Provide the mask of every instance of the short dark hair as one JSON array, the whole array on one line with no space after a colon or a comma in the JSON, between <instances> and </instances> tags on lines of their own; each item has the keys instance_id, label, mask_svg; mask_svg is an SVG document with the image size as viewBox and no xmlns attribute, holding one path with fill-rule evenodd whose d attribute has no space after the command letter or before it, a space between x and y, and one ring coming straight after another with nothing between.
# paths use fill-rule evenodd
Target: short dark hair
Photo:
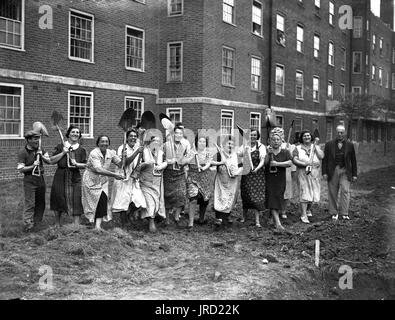
<instances>
[{"instance_id":1,"label":"short dark hair","mask_svg":"<svg viewBox=\"0 0 395 320\"><path fill-rule=\"evenodd\" d=\"M303 138L304 134L309 133L312 138L312 135L310 131L311 130L303 130L300 132L299 141L301 143L303 143Z\"/></svg>"},{"instance_id":2,"label":"short dark hair","mask_svg":"<svg viewBox=\"0 0 395 320\"><path fill-rule=\"evenodd\" d=\"M184 132L184 127L179 125L176 125L173 131L175 132L177 130L182 130L180 131Z\"/></svg>"},{"instance_id":3,"label":"short dark hair","mask_svg":"<svg viewBox=\"0 0 395 320\"><path fill-rule=\"evenodd\" d=\"M110 140L109 136L105 135L101 135L97 138L96 142L96 146L98 146L100 141L103 137L106 137L108 140L110 146Z\"/></svg>"},{"instance_id":4,"label":"short dark hair","mask_svg":"<svg viewBox=\"0 0 395 320\"><path fill-rule=\"evenodd\" d=\"M65 135L66 138L69 138L70 132L74 129L78 129L79 131L79 139L81 138L82 134L80 128L74 125L70 125Z\"/></svg>"},{"instance_id":5,"label":"short dark hair","mask_svg":"<svg viewBox=\"0 0 395 320\"><path fill-rule=\"evenodd\" d=\"M139 135L137 130L135 129L132 129L128 130L126 134L126 138L128 138L131 133L134 132L137 136L138 138Z\"/></svg>"},{"instance_id":6,"label":"short dark hair","mask_svg":"<svg viewBox=\"0 0 395 320\"><path fill-rule=\"evenodd\" d=\"M199 142L200 138L204 138L206 142L206 147L208 147L209 143L209 141L208 136L204 136L202 135L200 136L196 135L195 138L195 146L197 150L198 146L198 140Z\"/></svg>"},{"instance_id":7,"label":"short dark hair","mask_svg":"<svg viewBox=\"0 0 395 320\"><path fill-rule=\"evenodd\" d=\"M251 128L250 131L251 134L254 130L255 131L257 132L257 139L259 140L261 136L259 130L255 128Z\"/></svg>"}]
</instances>

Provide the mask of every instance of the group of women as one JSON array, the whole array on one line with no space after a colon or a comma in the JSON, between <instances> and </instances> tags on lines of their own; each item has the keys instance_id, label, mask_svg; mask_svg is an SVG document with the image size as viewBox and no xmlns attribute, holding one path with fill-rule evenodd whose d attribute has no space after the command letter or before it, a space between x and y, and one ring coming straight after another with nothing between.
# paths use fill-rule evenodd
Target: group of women
<instances>
[{"instance_id":1,"label":"group of women","mask_svg":"<svg viewBox=\"0 0 395 320\"><path fill-rule=\"evenodd\" d=\"M301 132L299 143L290 145L284 142L284 129L274 128L270 134L269 143L267 147L260 142L260 132L254 128L250 132L250 141L237 149L234 136L224 136L219 144L209 148L209 137L197 136L192 146L184 136L183 126L177 125L163 145L159 136L144 134L144 140L138 138L142 131L131 129L126 133L126 144L120 146L116 152L110 148L110 138L104 135L97 138L96 146L86 158L86 150L78 143L81 136L79 128L72 126L67 129L67 142L57 145L51 159L52 163L57 163L58 167L54 177L51 193L51 210L55 211L56 223L60 227L61 215L65 213L74 216L74 223L79 223L82 213L100 231L102 222L111 220L113 214L119 214L122 227L125 228L130 217L138 214L149 221L149 231L156 232L155 220L157 216L162 217L166 224L170 224L170 216L174 216L175 225L179 225L181 211L189 204L188 230L193 228L197 208L199 213L198 224L206 224L205 214L210 198L213 197L216 229L232 223L231 213L240 194L242 200L243 215L239 222L245 222L248 210L255 210L255 226L261 227L259 219L260 215L265 209L269 209L278 230L284 230L280 218L285 219L286 202L297 193L301 204L301 220L308 224L311 213L311 204L320 200L320 179L319 175L320 161L325 156L308 130ZM115 178L110 195L109 191L109 176ZM116 171L111 171L111 164L116 165ZM80 169L86 169L81 177Z\"/></svg>"}]
</instances>

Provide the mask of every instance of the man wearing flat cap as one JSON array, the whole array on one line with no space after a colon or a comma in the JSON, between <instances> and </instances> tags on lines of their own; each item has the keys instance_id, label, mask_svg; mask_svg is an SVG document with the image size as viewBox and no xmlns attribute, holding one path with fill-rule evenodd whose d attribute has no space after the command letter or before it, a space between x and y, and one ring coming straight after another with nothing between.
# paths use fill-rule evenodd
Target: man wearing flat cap
<instances>
[{"instance_id":1,"label":"man wearing flat cap","mask_svg":"<svg viewBox=\"0 0 395 320\"><path fill-rule=\"evenodd\" d=\"M333 140L326 143L324 151L325 156L322 162L322 174L324 179L328 181L328 190L329 212L332 216L332 220L338 220L339 212L343 220L349 220L349 212L348 214L350 198L350 183L357 181L357 166L355 150L352 142L346 140L345 129L344 125L341 124L336 127L337 137Z\"/></svg>"},{"instance_id":2,"label":"man wearing flat cap","mask_svg":"<svg viewBox=\"0 0 395 320\"><path fill-rule=\"evenodd\" d=\"M43 150L39 150L39 140L42 133L32 130L25 133L26 144L24 148L19 151L17 168L19 172L24 174L24 190L25 202L23 218L24 224L24 231L27 232L31 231L33 227L42 221L43 216L45 209L45 197L46 187L43 174L44 174L43 162L50 164L49 155ZM37 165L40 169L33 176L33 171ZM39 155L39 160L37 160L37 155Z\"/></svg>"}]
</instances>

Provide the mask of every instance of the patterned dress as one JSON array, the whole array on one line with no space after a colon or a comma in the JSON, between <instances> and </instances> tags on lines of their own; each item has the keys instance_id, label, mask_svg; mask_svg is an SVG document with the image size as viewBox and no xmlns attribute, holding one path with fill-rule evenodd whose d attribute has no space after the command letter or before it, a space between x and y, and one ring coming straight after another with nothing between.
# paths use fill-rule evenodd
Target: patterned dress
<instances>
[{"instance_id":1,"label":"patterned dress","mask_svg":"<svg viewBox=\"0 0 395 320\"><path fill-rule=\"evenodd\" d=\"M320 198L320 169L321 163L317 156L317 153L314 153L312 170L310 174L306 175L306 167L297 167L297 176L299 188L299 202L319 202ZM307 147L300 143L295 149L293 153L293 157L297 157L300 161L309 161L311 152L313 145ZM319 148L319 146L316 147Z\"/></svg>"},{"instance_id":2,"label":"patterned dress","mask_svg":"<svg viewBox=\"0 0 395 320\"><path fill-rule=\"evenodd\" d=\"M255 173L248 173L247 175L243 175L241 179L241 196L243 205L243 209L255 209L261 211L263 211L265 207L265 175L264 166ZM263 144L259 144L257 149L255 145L251 151L251 157L254 168L258 166L261 160L265 158L266 154L266 149Z\"/></svg>"},{"instance_id":3,"label":"patterned dress","mask_svg":"<svg viewBox=\"0 0 395 320\"><path fill-rule=\"evenodd\" d=\"M276 167L278 172L274 173L270 173L270 161L266 166L265 170L266 176L266 207L269 209L280 210L284 210L285 207L284 194L286 187L286 167ZM289 151L282 148L277 155L273 154L275 162L284 162L292 159Z\"/></svg>"},{"instance_id":4,"label":"patterned dress","mask_svg":"<svg viewBox=\"0 0 395 320\"><path fill-rule=\"evenodd\" d=\"M198 157L198 161L201 167L205 166L209 162L212 160L212 156L210 152L206 149L196 155L189 165L189 170L187 182L187 186L188 198L191 199L197 198L199 201L208 202L211 196L212 186L210 176L212 174L209 169L199 172L196 161L196 157Z\"/></svg>"},{"instance_id":5,"label":"patterned dress","mask_svg":"<svg viewBox=\"0 0 395 320\"><path fill-rule=\"evenodd\" d=\"M109 189L108 177L95 172L95 168L103 168L109 170L112 163L118 164L122 161L120 157L117 156L115 150L107 150L104 157L101 151L98 147L90 152L87 164L87 167L82 178L82 202L85 216L87 217L90 222L94 222L95 215L98 217L104 215L104 221L110 221L112 218L111 211L107 212L107 205ZM100 208L99 212L96 210Z\"/></svg>"},{"instance_id":6,"label":"patterned dress","mask_svg":"<svg viewBox=\"0 0 395 320\"><path fill-rule=\"evenodd\" d=\"M80 169L76 168L68 168L66 154L58 162L56 171L53 179L50 197L50 209L59 212L64 212L73 216L79 216L83 214L83 209L81 199L81 178ZM86 155L86 150L77 144L73 146L73 149L69 155L79 163L86 163L87 160ZM58 144L55 149L53 156L60 154L63 150L63 144Z\"/></svg>"}]
</instances>

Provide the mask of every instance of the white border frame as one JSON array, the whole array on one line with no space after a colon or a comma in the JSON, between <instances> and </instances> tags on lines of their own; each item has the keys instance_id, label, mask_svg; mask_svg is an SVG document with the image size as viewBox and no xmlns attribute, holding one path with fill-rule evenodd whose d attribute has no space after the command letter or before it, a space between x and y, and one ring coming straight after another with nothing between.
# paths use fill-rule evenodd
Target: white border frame
<instances>
[{"instance_id":1,"label":"white border frame","mask_svg":"<svg viewBox=\"0 0 395 320\"><path fill-rule=\"evenodd\" d=\"M261 131L262 115L260 112L250 112L250 120L249 118L250 122L249 120L250 127L251 129L251 118L252 120L251 116L254 115L258 115L259 117L259 124L258 129L260 133ZM222 116L222 113L221 114Z\"/></svg>"},{"instance_id":2,"label":"white border frame","mask_svg":"<svg viewBox=\"0 0 395 320\"><path fill-rule=\"evenodd\" d=\"M95 30L94 15L74 9L70 8L69 10L68 29L68 59L73 60L71 61L76 61L94 64L95 62L94 58L95 46L95 38L94 33L95 35ZM81 15L85 15L92 18L92 57L91 61L86 59L71 57L70 47L71 45L71 15L73 12Z\"/></svg>"},{"instance_id":3,"label":"white border frame","mask_svg":"<svg viewBox=\"0 0 395 320\"><path fill-rule=\"evenodd\" d=\"M332 67L335 67L335 62L336 64L335 59L336 61L335 56L336 53L334 41L333 40L329 40L328 45L328 53L327 51L328 57L328 65ZM330 54L329 55L330 49L330 44L334 45L333 46L333 64L331 64L329 60Z\"/></svg>"},{"instance_id":4,"label":"white border frame","mask_svg":"<svg viewBox=\"0 0 395 320\"><path fill-rule=\"evenodd\" d=\"M328 4L328 21L329 25L334 27L335 25L336 10L336 6L334 1L329 1ZM331 14L330 10L330 6L331 2L333 5L333 14ZM330 18L332 15L332 23L330 22Z\"/></svg>"},{"instance_id":5,"label":"white border frame","mask_svg":"<svg viewBox=\"0 0 395 320\"><path fill-rule=\"evenodd\" d=\"M297 69L295 71L295 99L300 100L304 100L304 71ZM296 91L296 75L297 73L301 73L302 75L302 96L300 97L297 96Z\"/></svg>"},{"instance_id":6,"label":"white border frame","mask_svg":"<svg viewBox=\"0 0 395 320\"><path fill-rule=\"evenodd\" d=\"M319 103L320 101L321 91L320 93L321 89L320 84L321 86L320 76L316 75L313 75L312 94L313 92L313 102ZM316 101L314 98L314 80L315 78L318 79L318 98Z\"/></svg>"},{"instance_id":7,"label":"white border frame","mask_svg":"<svg viewBox=\"0 0 395 320\"><path fill-rule=\"evenodd\" d=\"M260 68L260 76L259 74L260 80L258 85L258 89L253 89L250 82L250 90L254 91L255 92L261 92L262 90L262 85L263 73L262 75L263 69L263 65L262 60L264 60L260 57L255 55L251 55L250 58L250 77L252 77L252 59L254 59L259 60Z\"/></svg>"},{"instance_id":8,"label":"white border frame","mask_svg":"<svg viewBox=\"0 0 395 320\"><path fill-rule=\"evenodd\" d=\"M353 51L352 54L352 74L362 74L362 68L363 62L362 55L362 51ZM360 55L360 65L361 71L359 72L354 72L354 68L355 56L358 52ZM365 60L365 64L366 66L366 62ZM366 57L365 58L366 60Z\"/></svg>"},{"instance_id":9,"label":"white border frame","mask_svg":"<svg viewBox=\"0 0 395 320\"><path fill-rule=\"evenodd\" d=\"M182 4L182 8L181 13L174 14L170 15L170 4L171 0L167 0L167 16L170 17L175 17L182 16L184 13L184 0L181 0ZM157 0L153 0L155 1Z\"/></svg>"},{"instance_id":10,"label":"white border frame","mask_svg":"<svg viewBox=\"0 0 395 320\"><path fill-rule=\"evenodd\" d=\"M238 0L234 0L233 5L233 22L228 22L223 19L224 8L225 2L224 4L224 0L221 0L222 4L221 5L221 10L222 22L227 23L225 24L231 25L236 27L236 1Z\"/></svg>"},{"instance_id":11,"label":"white border frame","mask_svg":"<svg viewBox=\"0 0 395 320\"><path fill-rule=\"evenodd\" d=\"M263 28L263 3L261 1L257 0L253 0L252 2L251 11L251 32L252 34L261 38L263 38L263 33L264 35ZM253 23L254 23L252 19L253 19L253 12L254 2L256 2L260 4L261 6L261 34L258 34L254 33L253 28ZM284 26L285 24L285 19L284 21Z\"/></svg>"},{"instance_id":12,"label":"white border frame","mask_svg":"<svg viewBox=\"0 0 395 320\"><path fill-rule=\"evenodd\" d=\"M279 96L284 97L285 95L285 74L286 76L285 66L281 64L277 63L275 64L274 77L274 90L275 96ZM276 73L277 67L282 67L283 69L283 92L282 94L278 94L276 91L276 85L277 87L276 78Z\"/></svg>"},{"instance_id":13,"label":"white border frame","mask_svg":"<svg viewBox=\"0 0 395 320\"><path fill-rule=\"evenodd\" d=\"M352 86L351 91L352 94L356 94L354 93L354 89L359 88L359 94L362 94L362 87L360 86Z\"/></svg>"},{"instance_id":14,"label":"white border frame","mask_svg":"<svg viewBox=\"0 0 395 320\"><path fill-rule=\"evenodd\" d=\"M0 86L12 87L16 87L21 89L21 95L20 102L21 106L20 117L21 121L20 130L19 136L13 135L0 135L0 140L4 140L9 139L7 140L16 139L24 139L24 107L25 109L24 100L24 85L11 83L6 83L0 82Z\"/></svg>"},{"instance_id":15,"label":"white border frame","mask_svg":"<svg viewBox=\"0 0 395 320\"><path fill-rule=\"evenodd\" d=\"M350 37L353 39L362 39L363 37L364 25L363 20L363 16L353 16L353 27L355 26L355 20L360 18L361 22L361 28L360 35L359 37L355 37L355 32L356 28L353 28L352 36Z\"/></svg>"},{"instance_id":16,"label":"white border frame","mask_svg":"<svg viewBox=\"0 0 395 320\"><path fill-rule=\"evenodd\" d=\"M128 99L131 100L140 100L141 102L141 116L144 112L145 106L145 101L144 97L132 96L125 96L124 99L124 112L126 109L126 102ZM141 118L140 119L141 121Z\"/></svg>"},{"instance_id":17,"label":"white border frame","mask_svg":"<svg viewBox=\"0 0 395 320\"><path fill-rule=\"evenodd\" d=\"M334 87L333 80L328 80L327 91L327 99L332 100L334 99ZM331 84L332 88L332 94L333 95L329 96L328 92L329 94L328 90L329 92L328 88L329 90L329 84Z\"/></svg>"},{"instance_id":18,"label":"white border frame","mask_svg":"<svg viewBox=\"0 0 395 320\"><path fill-rule=\"evenodd\" d=\"M342 59L344 62L344 68L341 64L340 68L342 71L346 71L347 67L347 49L345 47L341 47L342 55Z\"/></svg>"},{"instance_id":19,"label":"white border frame","mask_svg":"<svg viewBox=\"0 0 395 320\"><path fill-rule=\"evenodd\" d=\"M236 84L236 52L235 48L230 47L225 45L222 45L221 48L221 85L226 87L235 88ZM232 70L233 68L232 80L233 84L227 84L223 83L223 49L226 49L232 51L234 55L233 60L233 65ZM250 62L250 68L251 66L251 60ZM251 89L251 85L250 83L250 87ZM250 71L251 73L251 68Z\"/></svg>"},{"instance_id":20,"label":"white border frame","mask_svg":"<svg viewBox=\"0 0 395 320\"><path fill-rule=\"evenodd\" d=\"M21 0L21 10L22 8L21 17L21 48L17 48L8 46L3 44L0 44L0 48L9 49L11 50L25 52L25 0Z\"/></svg>"},{"instance_id":21,"label":"white border frame","mask_svg":"<svg viewBox=\"0 0 395 320\"><path fill-rule=\"evenodd\" d=\"M94 127L93 129L94 121L94 92L90 91L70 90L68 90L68 99L67 103L68 107L67 114L67 120L68 128L70 125L70 97L71 93L82 94L88 95L87 94L91 95L91 120L90 127L91 129L89 135L85 134L82 134L82 137L88 139L93 139L94 137Z\"/></svg>"},{"instance_id":22,"label":"white border frame","mask_svg":"<svg viewBox=\"0 0 395 320\"><path fill-rule=\"evenodd\" d=\"M166 108L166 114L170 119L170 110L179 110L180 112L180 121L182 124L183 118L183 111L182 107L170 107Z\"/></svg>"},{"instance_id":23,"label":"white border frame","mask_svg":"<svg viewBox=\"0 0 395 320\"><path fill-rule=\"evenodd\" d=\"M145 30L140 28L135 27L130 25L125 25L125 69L144 73L145 71ZM127 30L128 28L143 32L143 46L142 50L143 60L142 69L139 69L127 66Z\"/></svg>"},{"instance_id":24,"label":"white border frame","mask_svg":"<svg viewBox=\"0 0 395 320\"><path fill-rule=\"evenodd\" d=\"M220 120L220 128L221 136L225 135L222 132L222 120L223 112L228 112L232 113L232 120L231 133L229 134L233 135L234 133L234 110L226 109L221 109Z\"/></svg>"},{"instance_id":25,"label":"white border frame","mask_svg":"<svg viewBox=\"0 0 395 320\"><path fill-rule=\"evenodd\" d=\"M166 76L167 74L166 82L169 83L178 83L183 82L183 59L184 61L183 54L183 41L173 41L171 42L167 42L167 57ZM181 79L179 80L171 80L170 77L170 45L172 45L173 44L181 44Z\"/></svg>"},{"instance_id":26,"label":"white border frame","mask_svg":"<svg viewBox=\"0 0 395 320\"><path fill-rule=\"evenodd\" d=\"M339 87L340 89L340 97L343 99L345 99L346 93L346 85L344 83L340 83ZM344 86L344 96L342 96L341 88L343 88Z\"/></svg>"}]
</instances>

